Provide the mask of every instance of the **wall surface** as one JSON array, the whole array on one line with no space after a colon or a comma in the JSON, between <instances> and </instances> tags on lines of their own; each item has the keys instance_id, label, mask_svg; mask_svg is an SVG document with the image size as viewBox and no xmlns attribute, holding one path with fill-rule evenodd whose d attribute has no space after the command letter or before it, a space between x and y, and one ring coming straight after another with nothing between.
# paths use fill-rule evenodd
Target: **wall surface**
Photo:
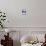
<instances>
[{"instance_id":1,"label":"wall surface","mask_svg":"<svg viewBox=\"0 0 46 46\"><path fill-rule=\"evenodd\" d=\"M11 31L20 31L20 38L23 35L28 33L30 34L31 31L45 31L44 33L46 33L46 0L0 0L0 10L2 10L3 12L6 12L6 15L7 15L7 22L5 22L5 26L8 27L8 29L11 29ZM22 9L26 9L27 13L26 15L22 15ZM17 39L19 36L18 36L19 34L17 35L17 33L15 34L15 39L13 35L13 39L17 40L16 39L19 40ZM18 46L18 45L21 45L19 43L16 43L16 45ZM18 42L18 41L15 41ZM14 43L15 44L15 42ZM24 32L23 31L24 31ZM37 33L37 32L36 32ZM14 35L14 34L13 34ZM12 35L11 36L12 36ZM2 37L2 36L1 36ZM15 45L14 46L15 46Z\"/></svg>"},{"instance_id":2,"label":"wall surface","mask_svg":"<svg viewBox=\"0 0 46 46\"><path fill-rule=\"evenodd\" d=\"M6 24L7 27L46 27L46 0L0 0L0 10L1 10L5 12L6 12L8 22ZM22 11L21 13L22 9L26 9L27 13L26 15L22 15Z\"/></svg>"}]
</instances>

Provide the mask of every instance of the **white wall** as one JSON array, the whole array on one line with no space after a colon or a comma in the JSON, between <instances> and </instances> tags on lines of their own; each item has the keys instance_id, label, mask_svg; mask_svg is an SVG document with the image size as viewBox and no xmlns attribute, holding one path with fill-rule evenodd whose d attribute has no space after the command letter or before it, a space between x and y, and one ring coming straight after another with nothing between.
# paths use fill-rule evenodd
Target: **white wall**
<instances>
[{"instance_id":1,"label":"white wall","mask_svg":"<svg viewBox=\"0 0 46 46\"><path fill-rule=\"evenodd\" d=\"M6 24L7 27L14 27L10 30L14 31L12 30L16 31L20 31L20 36L28 33L30 34L31 30L32 31L46 31L46 0L0 0L0 9L5 12L6 12L7 17L8 21ZM22 9L26 9L27 11L27 15L25 15L23 16L21 12ZM16 32L16 37L18 38L18 36ZM19 28L14 28L17 27ZM23 31L24 31L24 32L23 33ZM36 32L36 33L37 33L38 32ZM46 33L46 32L45 32L45 33ZM18 40L18 39L17 39L17 40Z\"/></svg>"},{"instance_id":2,"label":"white wall","mask_svg":"<svg viewBox=\"0 0 46 46\"><path fill-rule=\"evenodd\" d=\"M0 9L3 11L5 11L8 19L8 21L6 25L6 26L11 27L46 27L46 0L0 0ZM21 11L22 9L26 9L27 11L27 15L22 15Z\"/></svg>"}]
</instances>

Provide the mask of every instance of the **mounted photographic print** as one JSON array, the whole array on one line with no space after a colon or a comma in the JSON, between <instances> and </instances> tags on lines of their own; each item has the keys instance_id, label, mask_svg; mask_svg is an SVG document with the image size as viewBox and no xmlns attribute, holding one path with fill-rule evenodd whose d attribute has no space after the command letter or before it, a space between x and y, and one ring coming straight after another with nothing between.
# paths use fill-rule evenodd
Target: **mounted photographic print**
<instances>
[{"instance_id":1,"label":"mounted photographic print","mask_svg":"<svg viewBox=\"0 0 46 46\"><path fill-rule=\"evenodd\" d=\"M26 15L27 14L27 10L26 9L22 9L22 15Z\"/></svg>"}]
</instances>

